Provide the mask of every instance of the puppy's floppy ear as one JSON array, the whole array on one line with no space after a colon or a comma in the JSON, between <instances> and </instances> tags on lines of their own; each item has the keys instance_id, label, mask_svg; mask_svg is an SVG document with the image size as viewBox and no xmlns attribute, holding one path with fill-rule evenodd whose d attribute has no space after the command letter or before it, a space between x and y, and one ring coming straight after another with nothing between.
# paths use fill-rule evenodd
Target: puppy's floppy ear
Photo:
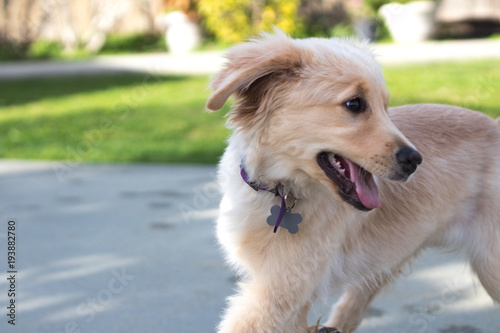
<instances>
[{"instance_id":1,"label":"puppy's floppy ear","mask_svg":"<svg viewBox=\"0 0 500 333\"><path fill-rule=\"evenodd\" d=\"M271 74L296 70L301 65L301 52L294 46L293 41L282 32L276 30L274 34L263 33L259 39L251 40L250 42L241 44L231 48L226 56L228 60L224 68L215 76L210 85L213 91L206 104L207 109L214 111L221 109L227 100L233 93L244 92L257 80L263 77Z\"/></svg>"}]
</instances>

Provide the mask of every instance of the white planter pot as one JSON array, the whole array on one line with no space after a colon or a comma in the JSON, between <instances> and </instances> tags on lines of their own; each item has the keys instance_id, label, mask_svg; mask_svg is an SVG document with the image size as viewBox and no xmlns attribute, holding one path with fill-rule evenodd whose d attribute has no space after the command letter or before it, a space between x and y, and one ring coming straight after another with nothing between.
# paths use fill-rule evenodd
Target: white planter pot
<instances>
[{"instance_id":1,"label":"white planter pot","mask_svg":"<svg viewBox=\"0 0 500 333\"><path fill-rule=\"evenodd\" d=\"M191 21L185 13L178 11L167 14L156 19L156 25L166 30L165 37L169 52L179 54L187 53L193 50L201 44L202 38L202 33L199 25Z\"/></svg>"},{"instance_id":2,"label":"white planter pot","mask_svg":"<svg viewBox=\"0 0 500 333\"><path fill-rule=\"evenodd\" d=\"M435 20L436 2L432 1L414 1L406 4L390 3L385 5L380 8L379 13L383 18L390 33L395 42L402 43L411 43L420 42L430 38L433 34L435 29Z\"/></svg>"}]
</instances>

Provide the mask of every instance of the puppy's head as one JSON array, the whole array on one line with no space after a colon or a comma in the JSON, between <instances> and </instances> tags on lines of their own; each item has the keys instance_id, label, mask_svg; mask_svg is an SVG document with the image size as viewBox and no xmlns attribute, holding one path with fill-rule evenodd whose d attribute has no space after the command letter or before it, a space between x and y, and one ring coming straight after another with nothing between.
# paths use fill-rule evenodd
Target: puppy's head
<instances>
[{"instance_id":1,"label":"puppy's head","mask_svg":"<svg viewBox=\"0 0 500 333\"><path fill-rule=\"evenodd\" d=\"M246 145L253 147L252 156L246 156L245 160L252 160L259 173L276 180L312 178L320 182L346 202L361 210L369 210L380 207L378 189L373 176L394 180L406 181L421 162L421 156L390 120L387 111L388 95L380 68L367 48L352 41L339 39L315 39L293 40L278 30L275 34L263 34L261 38L233 47L227 55L228 61L225 67L212 81L213 92L207 103L208 110L219 110L231 95L235 96L236 104L230 114L229 123L244 140Z\"/></svg>"}]
</instances>

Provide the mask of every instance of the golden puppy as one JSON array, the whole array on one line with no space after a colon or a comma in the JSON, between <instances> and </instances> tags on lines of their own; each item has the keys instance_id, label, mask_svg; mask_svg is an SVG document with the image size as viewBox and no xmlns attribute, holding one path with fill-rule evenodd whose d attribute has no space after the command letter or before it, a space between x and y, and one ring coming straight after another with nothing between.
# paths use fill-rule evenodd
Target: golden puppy
<instances>
[{"instance_id":1,"label":"golden puppy","mask_svg":"<svg viewBox=\"0 0 500 333\"><path fill-rule=\"evenodd\" d=\"M368 48L348 40L315 38L294 41L279 31L231 48L227 56L228 62L212 83L213 93L206 104L209 110L219 110L232 94L236 102L227 124L234 130L218 170L223 195L217 227L217 234L230 262L243 276L238 293L231 298L218 330L225 333L278 332L308 332L307 312L312 300L333 285L342 285L348 290L335 307L325 326L334 327L345 333L352 332L360 323L369 304L380 289L396 277L401 267L427 246L442 246L467 251L472 266L486 290L496 302L500 301L500 127L496 121L480 113L444 105L414 105L387 109L389 97L380 68Z\"/></svg>"}]
</instances>

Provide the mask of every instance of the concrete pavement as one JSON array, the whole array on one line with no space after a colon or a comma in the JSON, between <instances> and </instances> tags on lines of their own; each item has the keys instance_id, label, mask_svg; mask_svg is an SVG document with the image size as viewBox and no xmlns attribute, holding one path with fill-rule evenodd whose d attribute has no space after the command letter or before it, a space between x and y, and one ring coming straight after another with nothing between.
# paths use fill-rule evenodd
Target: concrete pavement
<instances>
[{"instance_id":1,"label":"concrete pavement","mask_svg":"<svg viewBox=\"0 0 500 333\"><path fill-rule=\"evenodd\" d=\"M99 56L88 60L78 61L35 61L13 62L0 62L0 79L26 78L71 75L94 75L115 73L134 72L164 75L170 74L177 75L208 75L217 72L224 63L223 51L211 51L207 52L195 52L183 55L163 53L104 56ZM391 64L414 63L434 61L457 61L462 60L500 58L500 39L477 39L479 40L435 41L413 44L376 44L372 46L378 60L383 64Z\"/></svg>"},{"instance_id":2,"label":"concrete pavement","mask_svg":"<svg viewBox=\"0 0 500 333\"><path fill-rule=\"evenodd\" d=\"M86 60L74 61L33 61L11 62L0 62L0 79L27 78L39 77L62 76L97 75L119 73L146 73L162 75L205 75L214 73L220 68L224 60L222 57L223 51L212 51L208 52L198 52L182 55L163 53L134 54L126 55L100 56Z\"/></svg>"},{"instance_id":3,"label":"concrete pavement","mask_svg":"<svg viewBox=\"0 0 500 333\"><path fill-rule=\"evenodd\" d=\"M224 264L214 236L213 225L220 197L214 184L215 170L214 166L72 164L68 162L44 162L0 160L0 332L46 333L65 332L186 332L213 332L226 298L235 288L235 276ZM495 306L459 256L429 251L391 288L375 300L358 332L411 333L487 333L500 332L500 307ZM7 278L7 236L9 220L15 221L16 245L16 326L8 324L7 311L9 282ZM327 318L329 306L339 296L335 294L315 303L309 315L309 321L312 325L320 317Z\"/></svg>"}]
</instances>

